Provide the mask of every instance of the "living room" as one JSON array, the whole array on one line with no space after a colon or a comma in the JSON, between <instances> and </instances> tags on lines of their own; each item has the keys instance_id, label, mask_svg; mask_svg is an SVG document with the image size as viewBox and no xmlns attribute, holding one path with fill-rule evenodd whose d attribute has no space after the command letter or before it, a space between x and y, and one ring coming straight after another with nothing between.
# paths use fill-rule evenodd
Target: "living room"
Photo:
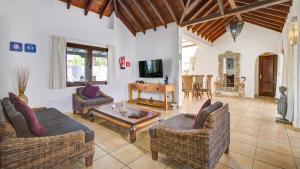
<instances>
[{"instance_id":1,"label":"living room","mask_svg":"<svg viewBox=\"0 0 300 169\"><path fill-rule=\"evenodd\" d=\"M47 108L55 108L55 111L44 113L56 114L57 110L62 113L55 117L58 122L64 119L66 124L73 124L86 132L94 132L94 143L76 143L88 147L78 160L69 149L56 156L62 160L47 160L45 153L38 156L41 164L30 157L34 162L20 163L0 155L2 168L37 168L86 168L110 168L254 168L300 168L300 147L296 145L299 140L300 117L297 112L300 93L297 89L299 81L299 42L289 46L291 24L295 24L298 30L299 23L299 1L265 0L261 2L254 0L235 0L239 7L246 3L261 3L267 7L254 10L264 10L269 7L273 7L279 11L289 9L285 17L278 17L283 19L280 31L269 29L271 26L253 24L246 20L243 29L234 42L232 35L223 25L221 33L213 42L202 37L187 26L179 26L180 17L185 8L180 7L181 2L189 8L190 4L195 10L187 12L183 23L190 21L191 13L201 10L205 2L185 0L172 1L168 0L161 1L153 0L146 1L112 0L42 0L13 0L2 0L0 4L1 38L0 46L2 58L0 64L1 69L0 76L2 83L0 91L1 100L8 96L9 91L20 95L18 73L28 73L25 93L29 107L36 111L43 111ZM202 106L209 98L205 95L201 98L185 98L182 76L186 75L214 75L211 82L212 102L224 112L223 125L231 125L220 132L230 133L231 137L226 139L219 138L222 145L213 159L204 159L201 155L190 159L181 154L182 150L173 144L188 136L179 136L167 143L160 143L148 132L149 128L168 121L183 114L197 114ZM241 88L242 95L232 96L223 90L219 96L216 85L220 77L218 57L228 51L240 54L240 78L245 76L244 88ZM259 97L259 56L267 53L278 55L277 85L273 97ZM98 112L111 111L110 107L118 107L119 104L144 109L153 113L151 119L140 128L137 121L131 119L124 124ZM74 95L82 85L94 81L91 86L100 88L101 95L114 100L109 102L114 106L102 105L96 108L92 106L82 109L82 102L78 101L78 110L74 108ZM277 115L277 101L280 97L279 86L287 86L287 110L285 114L289 122L285 124L275 122ZM198 47L192 57L196 58L196 63L189 63L188 73L183 70L183 39L193 42ZM155 61L161 61L161 73L158 78L141 76L141 61ZM36 115L51 137L56 137L57 132L62 132L56 127L44 121L46 116ZM132 104L128 103L131 95L129 84L134 84L132 98L147 98L148 105ZM94 60L105 57L105 71L99 71L97 75ZM79 74L72 70L71 61L76 67L83 57L85 59ZM218 1L209 1L217 10L216 14L222 11ZM229 2L233 0L223 0L224 11L230 10ZM15 145L6 146L1 142L2 150L12 151ZM175 150L168 149L162 152L153 149L165 149L158 146L176 147ZM159 107L148 106L152 100L159 100ZM81 56L80 61L69 59L72 55ZM207 22L210 26L219 24L212 19ZM268 19L274 21L277 15L275 11ZM82 138L81 134L75 133L73 138ZM70 134L65 138L73 144ZM229 15L233 17L247 12L243 12ZM40 136L42 148L43 139L49 136ZM170 13L170 6L175 10L175 14ZM29 150L24 150L23 154L31 154ZM269 159L264 157L272 154L276 154ZM156 10L148 10L152 7L159 6ZM208 26L202 33L210 31ZM180 121L175 121L175 124L181 125ZM298 37L299 30L293 35ZM229 112L225 109L228 102ZM64 115L75 121L69 121ZM53 127L49 131L46 126ZM179 155L174 157L173 151ZM68 52L62 54L62 49ZM230 120L225 116L230 114ZM153 15L147 17L151 11ZM158 129L154 135L159 134ZM167 90L167 85L172 86ZM11 125L17 130L17 126ZM298 20L294 21L295 15ZM218 105L221 101L223 106ZM146 8L145 12L140 10Z\"/></svg>"}]
</instances>

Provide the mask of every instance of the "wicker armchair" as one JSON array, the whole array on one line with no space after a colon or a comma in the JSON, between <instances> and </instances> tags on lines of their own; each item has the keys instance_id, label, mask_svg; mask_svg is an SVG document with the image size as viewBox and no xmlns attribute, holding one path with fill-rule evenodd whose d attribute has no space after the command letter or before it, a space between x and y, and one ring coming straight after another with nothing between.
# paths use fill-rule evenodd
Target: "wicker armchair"
<instances>
[{"instance_id":1,"label":"wicker armchair","mask_svg":"<svg viewBox=\"0 0 300 169\"><path fill-rule=\"evenodd\" d=\"M150 137L151 143L151 147L153 161L158 159L158 152L166 155L170 158L178 162L186 165L195 169L213 169L218 162L224 152L228 153L229 149L230 137L230 118L228 110L228 103L220 108L209 114L209 115L205 121L203 129L189 129L189 130L169 128L165 126L160 126L155 129L155 137ZM195 118L190 116L185 118Z\"/></svg>"}]
</instances>

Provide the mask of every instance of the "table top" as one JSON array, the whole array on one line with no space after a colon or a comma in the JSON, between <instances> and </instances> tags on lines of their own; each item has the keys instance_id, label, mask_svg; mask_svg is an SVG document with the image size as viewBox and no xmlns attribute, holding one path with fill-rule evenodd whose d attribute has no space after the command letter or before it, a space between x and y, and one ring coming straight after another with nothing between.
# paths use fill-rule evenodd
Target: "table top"
<instances>
[{"instance_id":1,"label":"table top","mask_svg":"<svg viewBox=\"0 0 300 169\"><path fill-rule=\"evenodd\" d=\"M127 104L126 103L124 108L122 105L122 104L119 103L114 105L116 106L113 109L113 104L109 104L92 108L93 114L96 116L100 114L101 115L107 116L114 119L133 125L139 124L145 122L146 122L155 118L160 117L161 113L150 110L147 110L139 108ZM139 113L140 112L147 114L139 118L135 118L127 117L135 113ZM122 113L122 112L125 107L125 109L125 113Z\"/></svg>"}]
</instances>

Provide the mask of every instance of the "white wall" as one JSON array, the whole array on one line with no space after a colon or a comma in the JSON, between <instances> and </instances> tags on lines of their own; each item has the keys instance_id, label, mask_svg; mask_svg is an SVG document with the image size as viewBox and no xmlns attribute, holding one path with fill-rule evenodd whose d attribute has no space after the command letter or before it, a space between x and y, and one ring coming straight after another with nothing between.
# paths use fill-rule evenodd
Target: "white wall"
<instances>
[{"instance_id":1,"label":"white wall","mask_svg":"<svg viewBox=\"0 0 300 169\"><path fill-rule=\"evenodd\" d=\"M169 79L169 83L173 83L178 86L179 72L179 33L179 29L177 25L173 23L168 25L167 30L163 27L159 27L156 32L152 30L148 30L145 35L141 33L138 34L136 38L136 51L135 49L136 60L135 64L138 65L138 61L144 60L163 59L163 69L164 77L168 75ZM138 80L143 80L149 83L157 83L159 82L164 83L164 78L153 78L154 79L146 78L140 78L139 75L138 68L137 66L135 71L136 75L135 78ZM146 95L143 97L150 97L150 95Z\"/></svg>"},{"instance_id":2,"label":"white wall","mask_svg":"<svg viewBox=\"0 0 300 169\"><path fill-rule=\"evenodd\" d=\"M66 10L66 4L56 0L4 0L0 2L0 55L1 59L0 64L0 77L1 81L0 98L5 97L9 91L17 92L14 74L15 69L20 66L25 66L30 68L30 79L26 93L29 99L29 104L33 107L44 106L57 108L62 111L66 112L72 110L71 104L72 102L71 96L76 88L68 88L61 90L49 90L49 77L51 50L51 35L56 35L65 37L73 41L79 41L82 43L91 44L99 46L112 45L116 45L116 63L120 56L125 56L134 62L135 50L135 38L121 22L113 17L100 19L99 16L91 12L84 17L83 10L72 6L70 10ZM134 68L123 70L116 68L117 80L116 84L99 86L101 89L113 97L117 100L121 100L128 97L127 87L128 83L132 81L135 74ZM22 52L9 52L9 41L15 41L24 43L29 42L37 45L37 53L33 54Z\"/></svg>"},{"instance_id":3,"label":"white wall","mask_svg":"<svg viewBox=\"0 0 300 169\"><path fill-rule=\"evenodd\" d=\"M242 32L234 43L232 38L229 32L227 32L210 46L206 44L197 43L199 47L196 53L197 61L196 66L195 73L200 74L210 74L214 75L213 82L218 75L218 55L224 53L228 50L235 52L241 53L241 76L245 76L247 78L246 83L246 97L254 97L255 93L255 64L258 56L265 52L277 53L278 47L280 41L281 33L275 32L246 22Z\"/></svg>"}]
</instances>

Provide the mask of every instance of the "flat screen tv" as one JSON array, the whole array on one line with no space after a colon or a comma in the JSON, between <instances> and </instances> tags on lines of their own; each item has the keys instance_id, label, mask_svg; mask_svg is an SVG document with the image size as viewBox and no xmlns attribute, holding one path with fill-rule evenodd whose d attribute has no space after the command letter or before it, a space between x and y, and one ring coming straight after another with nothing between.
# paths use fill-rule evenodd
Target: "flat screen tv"
<instances>
[{"instance_id":1,"label":"flat screen tv","mask_svg":"<svg viewBox=\"0 0 300 169\"><path fill-rule=\"evenodd\" d=\"M142 61L139 62L139 71L140 77L145 78L162 78L163 76L163 67L162 60L160 59L156 60L152 60Z\"/></svg>"}]
</instances>

